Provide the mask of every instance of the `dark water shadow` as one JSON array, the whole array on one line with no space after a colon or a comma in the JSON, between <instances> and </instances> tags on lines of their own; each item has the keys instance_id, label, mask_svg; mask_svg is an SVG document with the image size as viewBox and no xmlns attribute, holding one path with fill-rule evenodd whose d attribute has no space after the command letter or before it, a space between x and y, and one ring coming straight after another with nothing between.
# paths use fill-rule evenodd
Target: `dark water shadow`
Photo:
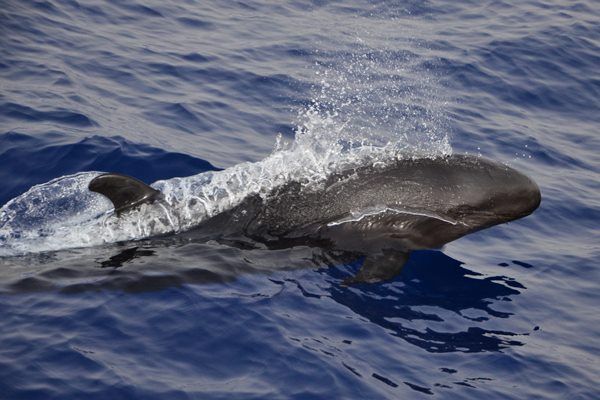
<instances>
[{"instance_id":1,"label":"dark water shadow","mask_svg":"<svg viewBox=\"0 0 600 400\"><path fill-rule=\"evenodd\" d=\"M237 280L240 276L250 274L285 274L285 269L314 268L324 276L323 282L327 282L325 296L350 309L355 314L387 330L390 334L432 353L500 351L508 347L524 345L519 338L524 334L501 330L485 329L485 323L493 319L508 319L512 313L497 310L494 306L512 300L526 288L514 279L503 275L485 276L464 267L462 263L438 251L417 251L413 253L399 276L391 282L345 286L342 282L361 267L363 259L347 254L333 254L322 249L303 246L273 250L247 240L192 240L184 235L92 248L33 255L0 260L0 291L7 293L46 291L59 291L65 293L97 291L149 292L190 284L221 284ZM303 296L318 298L324 296L302 289Z\"/></svg>"},{"instance_id":2,"label":"dark water shadow","mask_svg":"<svg viewBox=\"0 0 600 400\"><path fill-rule=\"evenodd\" d=\"M104 261L101 261L100 264L102 268L119 268L136 258L147 256L151 256L155 254L155 251L151 250L144 250L136 246L134 247L127 248Z\"/></svg>"},{"instance_id":3,"label":"dark water shadow","mask_svg":"<svg viewBox=\"0 0 600 400\"><path fill-rule=\"evenodd\" d=\"M323 265L319 250L306 247L272 250L249 240L203 238L182 234L149 239L135 242L127 242L89 248L73 249L11 257L0 257L0 293L22 293L44 291L57 291L65 293L76 293L90 291L150 292L190 284L210 284L234 281L241 275L255 273L265 273ZM294 265L281 265L284 259L295 259Z\"/></svg>"},{"instance_id":4,"label":"dark water shadow","mask_svg":"<svg viewBox=\"0 0 600 400\"><path fill-rule=\"evenodd\" d=\"M341 285L332 285L330 289L331 298L371 322L387 330L392 334L431 353L500 351L507 347L524 345L517 337L524 334L495 330L489 330L479 326L483 322L496 318L509 318L511 313L495 310L493 304L504 301L512 301L512 297L520 294L525 287L512 278L504 276L492 276L488 277L463 267L463 263L450 257L439 251L417 251L412 254L399 277L389 284L364 284L348 287ZM343 271L339 269L330 269L323 272L337 279L344 279ZM454 320L460 321L460 330L456 331L456 322L446 326L444 318L449 316ZM418 322L426 328L414 328L414 322ZM475 311L478 317L468 316ZM351 268L359 268L357 263Z\"/></svg>"}]
</instances>

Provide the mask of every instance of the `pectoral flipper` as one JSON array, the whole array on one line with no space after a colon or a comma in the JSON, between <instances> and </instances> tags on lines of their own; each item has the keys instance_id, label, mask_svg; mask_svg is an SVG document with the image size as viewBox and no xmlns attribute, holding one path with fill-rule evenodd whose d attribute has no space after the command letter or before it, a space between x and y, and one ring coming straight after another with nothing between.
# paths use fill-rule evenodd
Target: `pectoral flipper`
<instances>
[{"instance_id":1,"label":"pectoral flipper","mask_svg":"<svg viewBox=\"0 0 600 400\"><path fill-rule=\"evenodd\" d=\"M409 257L409 252L390 249L383 249L380 253L368 255L360 269L355 276L345 279L343 284L368 283L373 283L390 280L399 274Z\"/></svg>"}]
</instances>

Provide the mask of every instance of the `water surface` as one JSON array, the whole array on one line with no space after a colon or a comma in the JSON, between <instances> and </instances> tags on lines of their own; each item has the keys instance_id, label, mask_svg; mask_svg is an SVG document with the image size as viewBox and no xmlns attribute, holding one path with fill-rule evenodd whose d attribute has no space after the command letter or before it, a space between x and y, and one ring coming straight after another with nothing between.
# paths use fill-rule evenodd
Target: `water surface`
<instances>
[{"instance_id":1,"label":"water surface","mask_svg":"<svg viewBox=\"0 0 600 400\"><path fill-rule=\"evenodd\" d=\"M600 118L600 11L595 1L557 2L366 2L180 2L8 1L0 13L0 205L38 184L81 171L119 171L150 182L208 172L266 158L276 148L303 154L292 163L269 164L270 171L322 173L355 148L435 155L450 151L480 154L506 163L530 175L541 187L543 204L531 217L464 237L441 250L414 252L399 278L384 284L347 287L340 283L360 267L361 258L340 262L315 249L300 247L278 251L185 240L183 236L81 247L59 242L54 251L0 258L0 397L15 399L81 398L147 399L230 398L497 398L597 398L600 375L598 297L600 143L598 133ZM45 215L54 212L41 202L35 209Z\"/></svg>"}]
</instances>

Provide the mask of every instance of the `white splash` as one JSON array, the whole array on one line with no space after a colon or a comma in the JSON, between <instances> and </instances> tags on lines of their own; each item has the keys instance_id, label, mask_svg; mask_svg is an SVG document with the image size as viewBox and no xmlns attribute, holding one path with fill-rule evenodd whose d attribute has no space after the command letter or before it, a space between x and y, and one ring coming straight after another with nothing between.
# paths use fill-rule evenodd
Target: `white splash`
<instances>
[{"instance_id":1,"label":"white splash","mask_svg":"<svg viewBox=\"0 0 600 400\"><path fill-rule=\"evenodd\" d=\"M309 186L317 184L332 173L354 166L389 162L398 158L415 157L433 157L451 154L451 149L439 105L430 82L425 79L426 74L410 71L402 61L363 53L335 65L318 65L316 73L319 78L315 98L300 114L294 141L287 142L279 135L273 153L260 162L239 164L225 170L156 182L152 186L163 192L166 201L141 207L118 218L113 215L110 201L86 189L88 184L99 172L88 172L62 177L35 187L0 208L0 256L100 245L105 243L139 239L161 234L188 230L217 214L234 207L250 194L266 195L275 187L294 180Z\"/></svg>"}]
</instances>

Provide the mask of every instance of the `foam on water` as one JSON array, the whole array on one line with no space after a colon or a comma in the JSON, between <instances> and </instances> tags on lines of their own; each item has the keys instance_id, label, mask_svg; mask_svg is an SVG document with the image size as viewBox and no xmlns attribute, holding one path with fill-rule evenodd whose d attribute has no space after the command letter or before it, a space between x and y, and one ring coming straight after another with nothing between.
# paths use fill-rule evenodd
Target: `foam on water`
<instances>
[{"instance_id":1,"label":"foam on water","mask_svg":"<svg viewBox=\"0 0 600 400\"><path fill-rule=\"evenodd\" d=\"M287 141L280 135L272 153L260 162L242 163L221 171L203 173L189 177L158 181L152 185L163 192L166 201L144 206L119 218L113 215L110 203L101 196L88 191L87 184L99 173L91 172L62 177L35 187L5 205L0 212L0 256L99 245L104 243L131 240L190 229L208 218L234 207L250 194L266 195L274 188L292 180L301 182L309 187L320 182L331 173L355 166L379 163L383 164L402 157L435 157L449 154L451 150L440 100L436 97L435 80L424 71L415 71L408 59L388 56L380 50L374 52L359 40L356 52L339 56L336 65L316 64L314 71L320 78L320 86L315 88L314 100L300 111L294 141ZM381 80L381 70L388 71L390 79ZM378 81L387 82L387 86L381 86ZM390 87L389 81L397 83Z\"/></svg>"}]
</instances>

